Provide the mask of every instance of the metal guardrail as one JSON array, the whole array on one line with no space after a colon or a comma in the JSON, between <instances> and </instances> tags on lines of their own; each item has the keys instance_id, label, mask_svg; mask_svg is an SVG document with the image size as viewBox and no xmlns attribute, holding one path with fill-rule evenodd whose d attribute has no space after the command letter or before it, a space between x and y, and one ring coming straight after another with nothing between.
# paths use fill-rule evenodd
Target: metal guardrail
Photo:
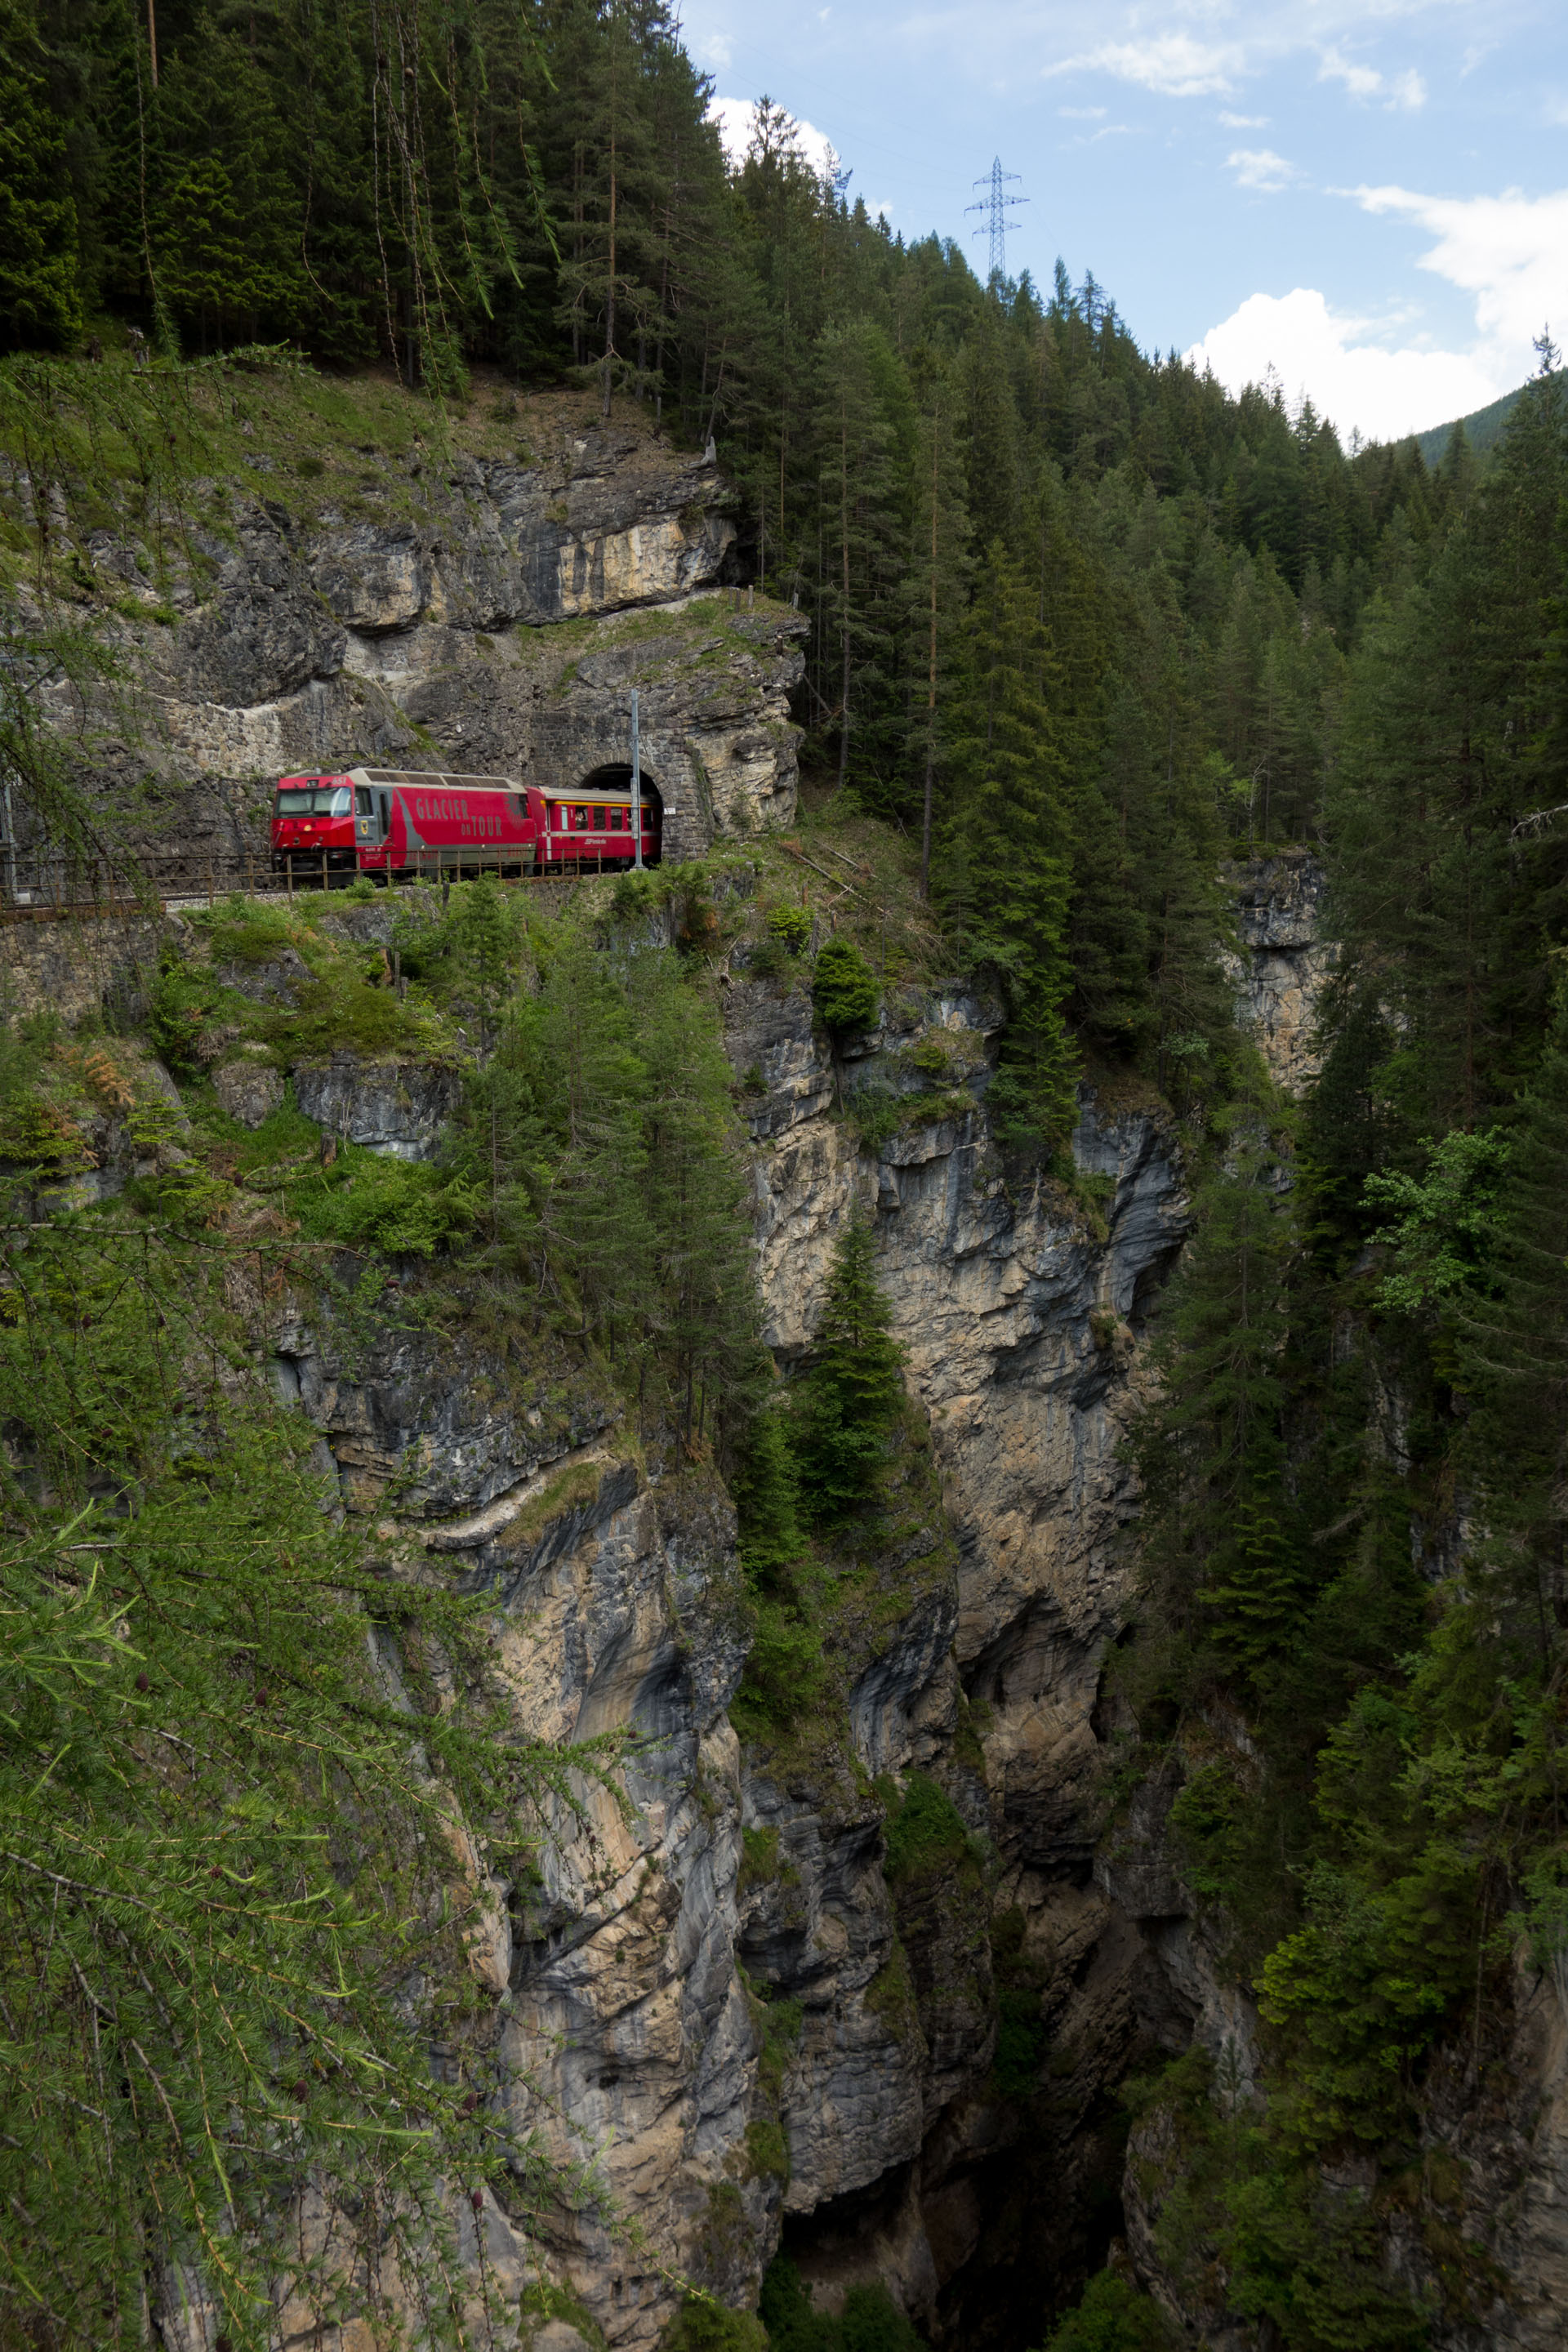
<instances>
[{"instance_id":1,"label":"metal guardrail","mask_svg":"<svg viewBox=\"0 0 1568 2352\"><path fill-rule=\"evenodd\" d=\"M103 866L91 875L69 868L64 859L27 860L29 878L12 888L7 876L0 879L0 924L159 918L171 909L213 903L230 895L291 898L295 894L345 887L360 877L356 867L325 866L319 873L300 860L283 873L273 870L269 856L230 856L205 861L177 856L150 862L135 882ZM577 881L632 871L627 861L586 858L517 870L479 859L444 859L433 852L421 859L416 871L391 878L391 887L489 877L510 887Z\"/></svg>"}]
</instances>

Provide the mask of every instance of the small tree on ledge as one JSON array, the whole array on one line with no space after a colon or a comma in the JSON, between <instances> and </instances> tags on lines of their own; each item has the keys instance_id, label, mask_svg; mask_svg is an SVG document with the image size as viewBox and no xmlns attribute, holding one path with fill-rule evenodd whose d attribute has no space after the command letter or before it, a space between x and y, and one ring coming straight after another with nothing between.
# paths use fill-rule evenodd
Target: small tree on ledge
<instances>
[{"instance_id":1,"label":"small tree on ledge","mask_svg":"<svg viewBox=\"0 0 1568 2352\"><path fill-rule=\"evenodd\" d=\"M868 1223L857 1218L839 1243L820 1327L803 1384L798 1453L803 1501L809 1516L821 1525L844 1518L870 1498L877 1467L885 1456L888 1433L900 1416L904 1395L901 1368L906 1351L889 1333L889 1307L875 1279L872 1236Z\"/></svg>"}]
</instances>

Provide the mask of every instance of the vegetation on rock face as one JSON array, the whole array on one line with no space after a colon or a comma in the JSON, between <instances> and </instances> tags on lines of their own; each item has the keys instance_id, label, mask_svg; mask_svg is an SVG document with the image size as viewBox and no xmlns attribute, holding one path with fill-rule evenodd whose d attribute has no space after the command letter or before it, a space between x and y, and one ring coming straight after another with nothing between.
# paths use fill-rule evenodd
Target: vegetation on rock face
<instances>
[{"instance_id":1,"label":"vegetation on rock face","mask_svg":"<svg viewBox=\"0 0 1568 2352\"><path fill-rule=\"evenodd\" d=\"M863 1507L876 1490L876 1469L886 1455L888 1437L903 1404L902 1349L889 1335L889 1309L874 1275L875 1243L868 1224L857 1219L847 1229L837 1247L807 1368L799 1385L794 1412L801 1493L811 1520L826 1527Z\"/></svg>"},{"instance_id":2,"label":"vegetation on rock face","mask_svg":"<svg viewBox=\"0 0 1568 2352\"><path fill-rule=\"evenodd\" d=\"M763 2280L759 2310L766 2329L770 2352L918 2352L921 2340L881 2283L851 2286L845 2294L842 2313L836 2315L816 2310L796 2263L781 2254L771 2265Z\"/></svg>"},{"instance_id":3,"label":"vegetation on rock face","mask_svg":"<svg viewBox=\"0 0 1568 2352\"><path fill-rule=\"evenodd\" d=\"M822 1024L831 1032L845 1033L869 1029L876 1021L879 997L874 975L860 953L850 941L835 939L826 940L816 958L812 983L813 1004Z\"/></svg>"},{"instance_id":4,"label":"vegetation on rock face","mask_svg":"<svg viewBox=\"0 0 1568 2352\"><path fill-rule=\"evenodd\" d=\"M0 2187L9 2215L0 2262L6 2326L60 2343L142 2344L150 2282L211 2305L211 2327L238 2346L270 2343L279 2266L321 2311L355 2302L373 2249L386 2299L434 2341L461 2335L488 2294L476 2274L454 2305L438 2266L458 2261L464 2200L531 2205L551 2172L521 2155L504 2119L509 2090L467 1947L478 1913L458 1846L472 1836L498 1871L527 1866L535 1801L562 1790L565 1762L513 1737L491 1682L482 1619L426 1580L391 1574L358 1524L326 1510L308 1425L277 1403L255 1352L265 1305L314 1281L311 1257L278 1225L215 1214L191 1237L154 1211L38 1214L32 1171L2 1188L7 1227L0 1251ZM16 1123L37 1061L11 1053L0 1066L5 1113ZM321 2232L300 2231L298 2200L314 2180L326 2197ZM451 2053L439 2081L428 2065L433 2038Z\"/></svg>"}]
</instances>

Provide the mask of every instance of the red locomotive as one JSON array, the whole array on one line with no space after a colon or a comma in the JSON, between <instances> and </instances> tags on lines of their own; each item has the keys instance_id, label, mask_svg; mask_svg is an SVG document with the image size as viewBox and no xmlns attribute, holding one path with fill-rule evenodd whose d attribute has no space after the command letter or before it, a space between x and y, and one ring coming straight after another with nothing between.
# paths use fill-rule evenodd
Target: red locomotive
<instances>
[{"instance_id":1,"label":"red locomotive","mask_svg":"<svg viewBox=\"0 0 1568 2352\"><path fill-rule=\"evenodd\" d=\"M271 828L273 869L328 887L360 871L384 879L493 872L504 876L613 870L632 865L636 853L630 771L612 771L565 793L545 793L510 779L358 768L342 774L285 776L278 782ZM644 863L658 862L660 825L657 798L642 800Z\"/></svg>"}]
</instances>

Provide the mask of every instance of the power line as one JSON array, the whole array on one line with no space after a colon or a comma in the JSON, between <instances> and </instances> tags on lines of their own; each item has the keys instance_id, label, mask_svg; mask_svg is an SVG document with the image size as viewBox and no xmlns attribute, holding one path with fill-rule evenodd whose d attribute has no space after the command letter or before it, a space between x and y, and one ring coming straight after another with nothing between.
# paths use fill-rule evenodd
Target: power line
<instances>
[{"instance_id":1,"label":"power line","mask_svg":"<svg viewBox=\"0 0 1568 2352\"><path fill-rule=\"evenodd\" d=\"M998 158L994 159L990 173L983 179L977 179L971 184L989 192L978 201L964 209L968 211L989 215L987 225L971 234L976 236L989 235L989 278L1005 274L1005 236L1007 229L1006 213L1009 208L1026 203L1029 199L1005 193L1005 183L1021 180L1020 173L1004 172Z\"/></svg>"}]
</instances>

